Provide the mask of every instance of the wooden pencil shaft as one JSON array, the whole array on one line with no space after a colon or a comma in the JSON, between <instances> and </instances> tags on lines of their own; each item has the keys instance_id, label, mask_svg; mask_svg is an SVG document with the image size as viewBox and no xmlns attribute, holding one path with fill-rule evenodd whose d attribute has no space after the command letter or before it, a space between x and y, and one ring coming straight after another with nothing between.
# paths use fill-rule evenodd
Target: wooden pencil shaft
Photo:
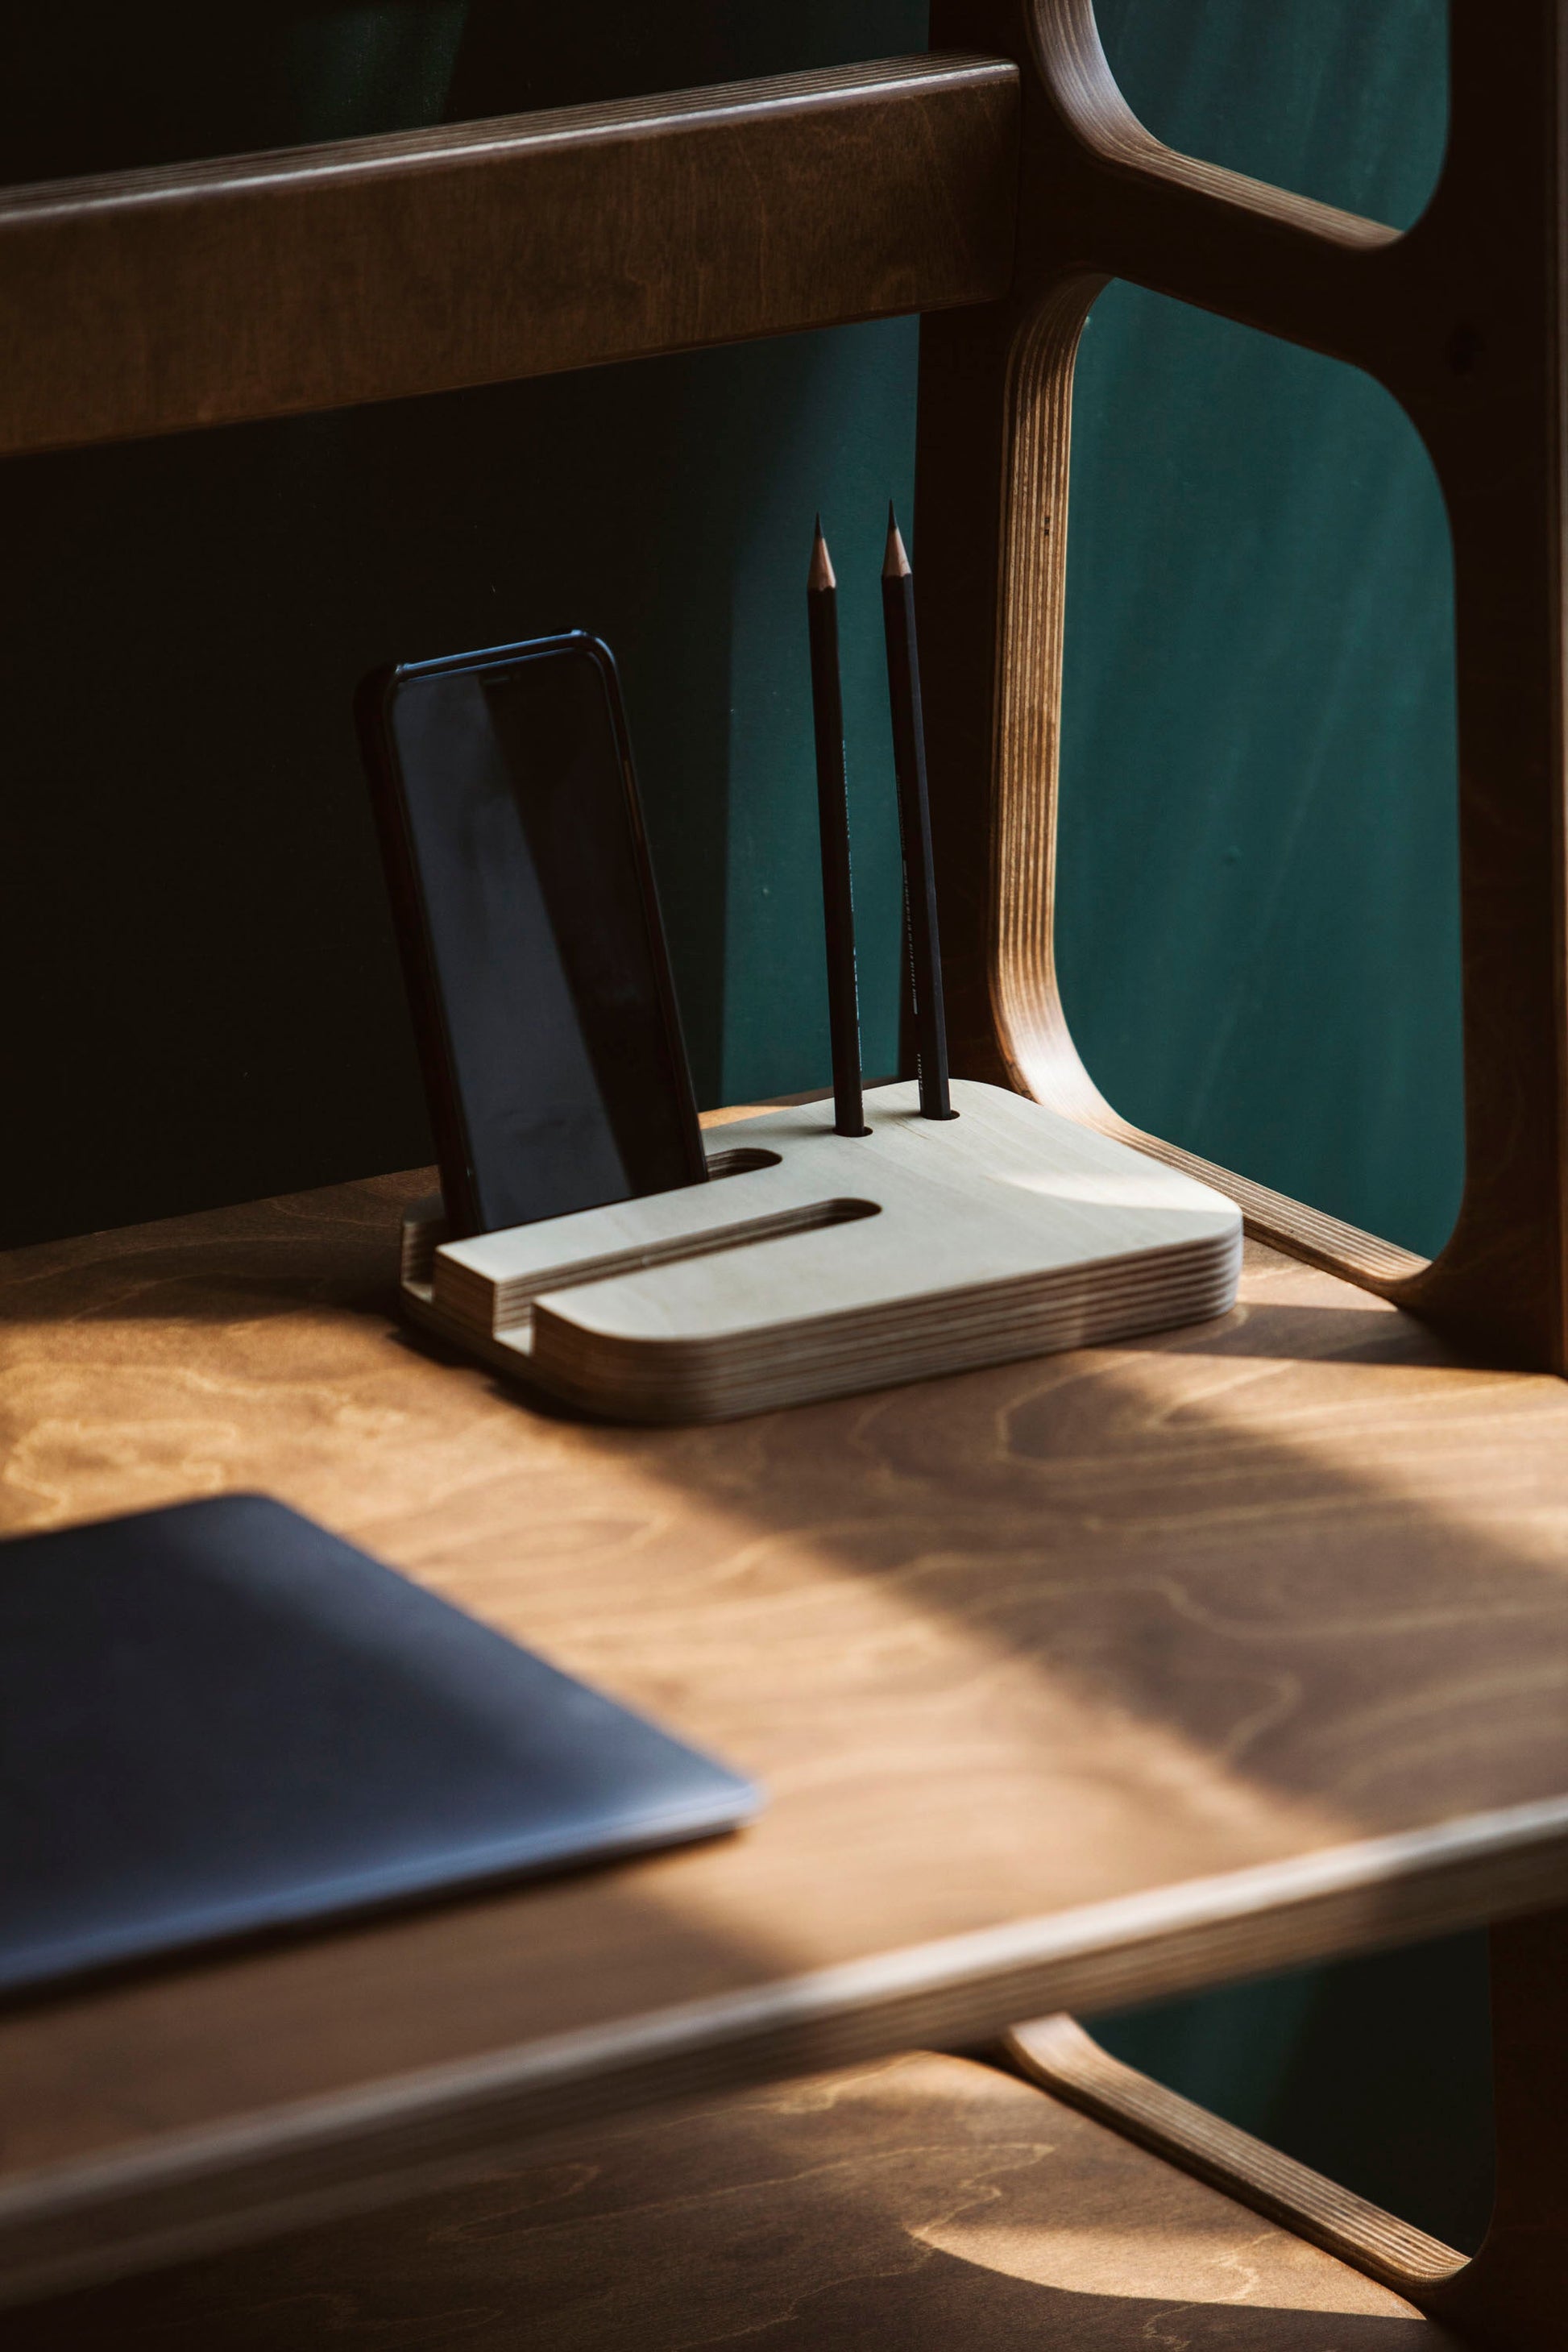
<instances>
[{"instance_id":1,"label":"wooden pencil shaft","mask_svg":"<svg viewBox=\"0 0 1568 2352\"><path fill-rule=\"evenodd\" d=\"M837 1132L848 1137L866 1134L861 1080L850 859L839 670L836 590L808 588L807 598L832 1061Z\"/></svg>"},{"instance_id":2,"label":"wooden pencil shaft","mask_svg":"<svg viewBox=\"0 0 1568 2352\"><path fill-rule=\"evenodd\" d=\"M952 1118L946 1032L925 754L912 574L883 572L883 609L910 954L913 982L917 1063L921 1117L934 1118Z\"/></svg>"}]
</instances>

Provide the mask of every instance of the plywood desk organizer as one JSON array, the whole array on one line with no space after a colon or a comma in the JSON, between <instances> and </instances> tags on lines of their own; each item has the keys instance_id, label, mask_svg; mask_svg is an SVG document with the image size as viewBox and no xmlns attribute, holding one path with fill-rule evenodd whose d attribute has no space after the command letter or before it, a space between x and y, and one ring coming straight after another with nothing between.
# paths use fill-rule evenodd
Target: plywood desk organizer
<instances>
[{"instance_id":1,"label":"plywood desk organizer","mask_svg":"<svg viewBox=\"0 0 1568 2352\"><path fill-rule=\"evenodd\" d=\"M1110 74L1089 0L932 0L930 55L6 192L0 200L0 295L11 359L0 389L0 457L519 379L879 317L922 313L916 506L932 820L954 1070L1011 1086L1226 1191L1258 1237L1406 1306L1502 1363L1568 1371L1568 866L1563 856L1568 676L1562 658L1568 380L1563 367L1568 113L1554 101L1568 55L1565 0L1452 0L1449 138L1440 182L1419 221L1401 232L1172 151L1136 121ZM1100 290L1121 278L1364 369L1406 409L1434 460L1452 521L1456 592L1467 1182L1456 1232L1431 1263L1130 1128L1100 1094L1072 1045L1052 961L1054 841L1073 367L1079 332Z\"/></svg>"},{"instance_id":2,"label":"plywood desk organizer","mask_svg":"<svg viewBox=\"0 0 1568 2352\"><path fill-rule=\"evenodd\" d=\"M709 1421L1117 1338L1224 1314L1234 1302L1240 1256L1241 1214L1222 1194L1005 1089L957 1081L953 1121L921 1119L913 1081L873 1089L865 1101L870 1134L851 1139L834 1133L831 1101L789 1108L727 1127L709 1165L722 1180L458 1242L443 1242L438 1199L425 1203L405 1222L402 1296L410 1317L506 1373L614 1418L650 1422Z\"/></svg>"}]
</instances>

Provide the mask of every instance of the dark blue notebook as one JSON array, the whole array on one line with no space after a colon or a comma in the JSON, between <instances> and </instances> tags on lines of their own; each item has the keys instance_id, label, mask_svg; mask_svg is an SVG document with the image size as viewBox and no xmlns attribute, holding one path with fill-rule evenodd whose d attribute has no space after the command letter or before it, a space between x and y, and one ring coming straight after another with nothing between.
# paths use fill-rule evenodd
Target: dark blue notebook
<instances>
[{"instance_id":1,"label":"dark blue notebook","mask_svg":"<svg viewBox=\"0 0 1568 2352\"><path fill-rule=\"evenodd\" d=\"M146 1958L233 1935L294 1927L376 1906L693 1839L738 1826L761 1802L752 1784L499 1635L274 1500L237 1495L0 1543L0 1990L38 1987L93 1968Z\"/></svg>"}]
</instances>

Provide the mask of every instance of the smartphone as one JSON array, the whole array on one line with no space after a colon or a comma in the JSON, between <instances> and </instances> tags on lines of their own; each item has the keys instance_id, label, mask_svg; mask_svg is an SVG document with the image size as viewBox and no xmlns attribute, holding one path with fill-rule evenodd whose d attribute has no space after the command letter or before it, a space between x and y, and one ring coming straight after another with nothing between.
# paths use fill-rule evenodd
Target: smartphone
<instances>
[{"instance_id":1,"label":"smartphone","mask_svg":"<svg viewBox=\"0 0 1568 2352\"><path fill-rule=\"evenodd\" d=\"M578 633L377 670L362 683L356 710L437 1152L449 1232L459 1238L701 1181L707 1173L613 656L598 639Z\"/></svg>"}]
</instances>

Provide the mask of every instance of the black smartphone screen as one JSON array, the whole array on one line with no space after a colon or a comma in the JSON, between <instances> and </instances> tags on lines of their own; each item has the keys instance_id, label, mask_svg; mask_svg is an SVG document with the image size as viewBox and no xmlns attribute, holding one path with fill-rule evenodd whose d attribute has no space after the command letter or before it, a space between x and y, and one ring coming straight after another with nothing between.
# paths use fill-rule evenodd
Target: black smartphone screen
<instances>
[{"instance_id":1,"label":"black smartphone screen","mask_svg":"<svg viewBox=\"0 0 1568 2352\"><path fill-rule=\"evenodd\" d=\"M702 1181L706 1170L642 829L613 660L597 640L579 635L404 667L367 681L362 713L441 1164L449 1223L457 1234L486 1232Z\"/></svg>"}]
</instances>

